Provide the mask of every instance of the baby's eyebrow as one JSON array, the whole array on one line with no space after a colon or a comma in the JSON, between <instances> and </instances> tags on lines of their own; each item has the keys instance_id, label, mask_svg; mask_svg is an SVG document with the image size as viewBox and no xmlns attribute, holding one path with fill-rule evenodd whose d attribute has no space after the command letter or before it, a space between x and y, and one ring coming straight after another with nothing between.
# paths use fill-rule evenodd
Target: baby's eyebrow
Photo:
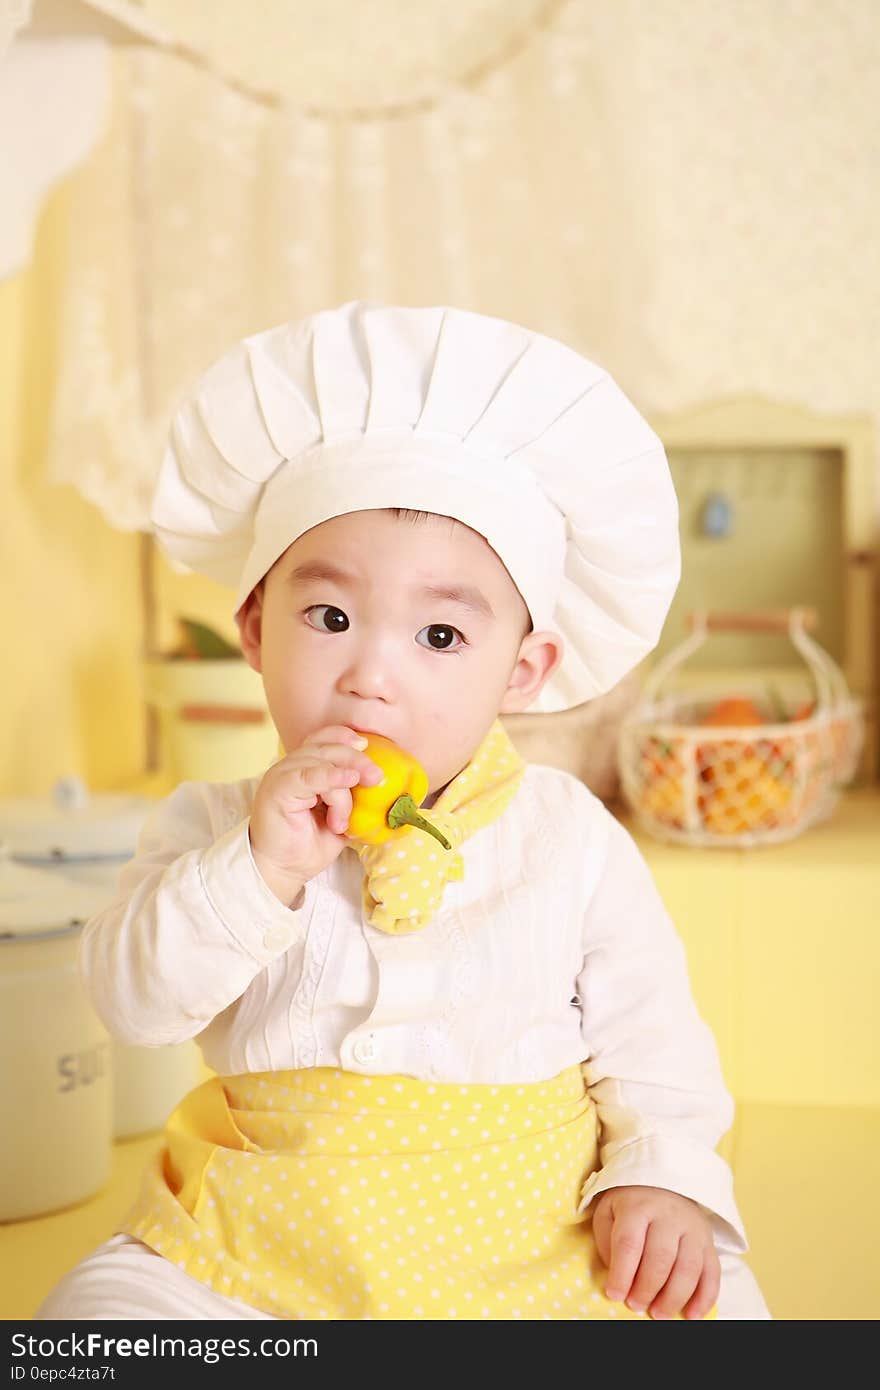
<instances>
[{"instance_id":1,"label":"baby's eyebrow","mask_svg":"<svg viewBox=\"0 0 880 1390\"><path fill-rule=\"evenodd\" d=\"M490 619L494 618L495 614L489 602L478 588L474 586L455 584L436 584L423 586L417 591L420 595L432 599L452 602L477 614Z\"/></svg>"},{"instance_id":2,"label":"baby's eyebrow","mask_svg":"<svg viewBox=\"0 0 880 1390\"><path fill-rule=\"evenodd\" d=\"M488 600L476 586L454 583L440 582L421 586L415 591L420 597L451 602L489 619L493 619L495 614ZM285 581L291 585L302 584L317 581L328 581L350 590L357 587L357 578L328 561L315 560L302 563L289 572Z\"/></svg>"}]
</instances>

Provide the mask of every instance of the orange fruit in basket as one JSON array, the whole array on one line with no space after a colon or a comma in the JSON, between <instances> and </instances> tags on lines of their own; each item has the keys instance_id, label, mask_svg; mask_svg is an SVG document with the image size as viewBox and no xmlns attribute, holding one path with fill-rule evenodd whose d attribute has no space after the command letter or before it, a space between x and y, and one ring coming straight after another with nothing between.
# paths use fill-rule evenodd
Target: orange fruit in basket
<instances>
[{"instance_id":1,"label":"orange fruit in basket","mask_svg":"<svg viewBox=\"0 0 880 1390\"><path fill-rule=\"evenodd\" d=\"M710 711L698 721L701 726L712 727L753 727L765 723L762 713L750 699L743 697L728 697L717 701ZM714 781L719 760L737 759L754 755L754 746L750 743L743 743L737 740L698 744L695 751L698 774L703 781Z\"/></svg>"},{"instance_id":2,"label":"orange fruit in basket","mask_svg":"<svg viewBox=\"0 0 880 1390\"><path fill-rule=\"evenodd\" d=\"M757 758L762 760L771 776L786 781L792 781L794 776L794 742L789 739L769 739L759 737L754 741L739 738L723 739L699 744L696 748L697 769L702 782L714 782L719 774L730 777L743 759ZM700 722L701 726L754 727L768 723L753 701L740 697L721 700ZM797 717L807 718L806 713Z\"/></svg>"},{"instance_id":3,"label":"orange fruit in basket","mask_svg":"<svg viewBox=\"0 0 880 1390\"><path fill-rule=\"evenodd\" d=\"M752 740L732 738L705 741L696 747L697 771L702 785L698 805L704 828L715 834L728 835L775 827L784 822L792 795L794 780L794 747L790 740L766 739L759 736ZM720 700L700 723L704 726L758 728L767 721L752 700L741 697Z\"/></svg>"},{"instance_id":4,"label":"orange fruit in basket","mask_svg":"<svg viewBox=\"0 0 880 1390\"><path fill-rule=\"evenodd\" d=\"M808 701L801 705L795 713L790 716L789 722L795 722L805 720L812 717L816 709L815 701Z\"/></svg>"},{"instance_id":5,"label":"orange fruit in basket","mask_svg":"<svg viewBox=\"0 0 880 1390\"><path fill-rule=\"evenodd\" d=\"M699 795L698 804L704 827L715 834L737 834L758 829L768 829L783 823L793 789L769 773L766 761L758 756L741 754L737 758L723 759L721 766L715 768L715 779L710 790Z\"/></svg>"},{"instance_id":6,"label":"orange fruit in basket","mask_svg":"<svg viewBox=\"0 0 880 1390\"><path fill-rule=\"evenodd\" d=\"M765 722L762 714L750 699L742 697L728 697L718 701L708 713L698 721L701 725L718 726L745 726L758 725Z\"/></svg>"}]
</instances>

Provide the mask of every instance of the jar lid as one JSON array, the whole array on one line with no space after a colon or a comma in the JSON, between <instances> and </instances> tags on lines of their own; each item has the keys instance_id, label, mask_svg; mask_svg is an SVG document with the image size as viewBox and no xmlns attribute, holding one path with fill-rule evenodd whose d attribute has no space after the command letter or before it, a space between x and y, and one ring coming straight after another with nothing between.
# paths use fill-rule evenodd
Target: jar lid
<instances>
[{"instance_id":1,"label":"jar lid","mask_svg":"<svg viewBox=\"0 0 880 1390\"><path fill-rule=\"evenodd\" d=\"M50 796L0 800L0 839L8 845L11 857L26 862L55 864L72 859L107 859L126 860L134 854L140 829L154 803L150 798L108 793L91 793L79 777L67 776L57 779Z\"/></svg>"},{"instance_id":2,"label":"jar lid","mask_svg":"<svg viewBox=\"0 0 880 1390\"><path fill-rule=\"evenodd\" d=\"M95 885L67 879L49 871L28 867L11 859L8 845L0 842L0 947L7 941L53 936L77 930L107 905L106 891Z\"/></svg>"}]
</instances>

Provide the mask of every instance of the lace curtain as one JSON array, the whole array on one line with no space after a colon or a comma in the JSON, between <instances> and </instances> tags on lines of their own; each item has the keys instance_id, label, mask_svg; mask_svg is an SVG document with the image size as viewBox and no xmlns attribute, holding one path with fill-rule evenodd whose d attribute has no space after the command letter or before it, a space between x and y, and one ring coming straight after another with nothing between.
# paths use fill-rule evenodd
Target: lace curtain
<instances>
[{"instance_id":1,"label":"lace curtain","mask_svg":"<svg viewBox=\"0 0 880 1390\"><path fill-rule=\"evenodd\" d=\"M240 336L351 297L455 304L511 318L564 339L603 362L643 410L669 411L742 391L836 412L877 410L876 344L880 333L880 189L877 178L879 33L874 0L742 0L732 7L701 0L562 0L552 5L419 1L420 23L402 34L416 56L409 64L394 45L390 3L335 1L333 34L290 70L313 107L275 104L286 68L266 69L266 51L238 52L228 25L201 65L169 52L127 49L113 56L112 115L101 143L70 188L69 262L58 324L60 370L49 449L49 477L74 484L120 529L143 527L151 483L176 399L203 368ZM192 49L206 42L182 22L192 6L149 0L147 10ZM427 66L429 15L477 15L472 29L447 23L444 59ZM373 47L339 19L350 8L375 26ZM320 13L318 3L295 7L308 18ZM210 7L228 20L232 3Z\"/></svg>"},{"instance_id":2,"label":"lace curtain","mask_svg":"<svg viewBox=\"0 0 880 1390\"><path fill-rule=\"evenodd\" d=\"M401 71L399 95L411 104L395 114L312 114L247 96L204 67L156 49L114 53L112 113L105 136L71 188L69 246L60 321L60 366L49 446L49 477L73 484L121 529L144 528L152 480L176 400L198 373L240 336L353 297L414 304L449 303L511 317L601 355L612 370L622 275L635 288L639 261L637 189L627 185L627 162L609 110L596 52L601 36L581 5L554 4L554 21L523 30L522 21L552 13L535 4L520 7L499 61L471 82L428 82L432 100L419 102L416 78ZM339 104L367 97L364 68L358 83L339 83ZM487 40L476 47L481 62L495 51Z\"/></svg>"}]
</instances>

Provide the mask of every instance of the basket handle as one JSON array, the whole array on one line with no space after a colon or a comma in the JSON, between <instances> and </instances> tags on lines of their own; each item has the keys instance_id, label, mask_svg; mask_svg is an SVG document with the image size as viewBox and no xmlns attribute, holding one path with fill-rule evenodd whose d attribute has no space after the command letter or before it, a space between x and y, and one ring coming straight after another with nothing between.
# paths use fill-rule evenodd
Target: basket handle
<instances>
[{"instance_id":1,"label":"basket handle","mask_svg":"<svg viewBox=\"0 0 880 1390\"><path fill-rule=\"evenodd\" d=\"M699 625L712 632L757 632L762 633L777 632L789 634L794 626L800 626L807 630L814 631L817 625L817 614L814 608L794 608L788 609L753 611L696 611L688 614L685 621L689 630L694 631Z\"/></svg>"},{"instance_id":2,"label":"basket handle","mask_svg":"<svg viewBox=\"0 0 880 1390\"><path fill-rule=\"evenodd\" d=\"M829 655L806 635L806 626L815 627L817 620L816 609L795 607L790 609L754 611L723 611L695 610L687 615L686 621L691 633L665 657L648 677L641 696L646 703L655 702L660 687L677 667L704 643L710 631L786 632L803 658L815 682L819 707L825 709L832 705L835 693L840 699L848 698L848 689L842 672Z\"/></svg>"}]
</instances>

